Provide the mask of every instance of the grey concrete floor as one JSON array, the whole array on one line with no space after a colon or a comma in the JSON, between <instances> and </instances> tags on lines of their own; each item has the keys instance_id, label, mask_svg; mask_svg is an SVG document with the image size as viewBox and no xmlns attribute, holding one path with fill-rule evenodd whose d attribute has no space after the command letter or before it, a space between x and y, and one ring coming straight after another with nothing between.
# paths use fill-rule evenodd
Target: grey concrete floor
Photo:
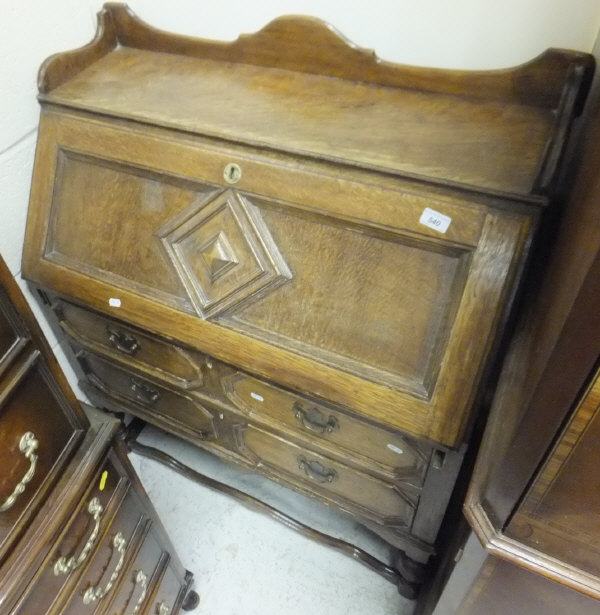
<instances>
[{"instance_id":1,"label":"grey concrete floor","mask_svg":"<svg viewBox=\"0 0 600 615\"><path fill-rule=\"evenodd\" d=\"M184 564L195 576L195 588L202 598L194 615L280 615L411 615L415 604L402 598L392 584L344 554L311 540L265 515L249 509L231 498L202 486L156 462L133 453L131 459ZM346 516L316 501L280 486L258 475L236 468L181 440L147 426L139 437L139 442L161 449L200 472L262 499L312 527L351 542L384 561L389 558L390 550L385 543Z\"/></svg>"}]
</instances>

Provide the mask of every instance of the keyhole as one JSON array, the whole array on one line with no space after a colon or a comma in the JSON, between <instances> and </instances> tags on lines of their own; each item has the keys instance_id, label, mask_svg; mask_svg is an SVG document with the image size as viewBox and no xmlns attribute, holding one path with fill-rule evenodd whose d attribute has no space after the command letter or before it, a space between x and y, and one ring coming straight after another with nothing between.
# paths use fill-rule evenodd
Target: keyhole
<instances>
[{"instance_id":1,"label":"keyhole","mask_svg":"<svg viewBox=\"0 0 600 615\"><path fill-rule=\"evenodd\" d=\"M237 183L240 179L242 175L242 171L239 165L234 163L230 163L225 166L224 172L224 178L229 184Z\"/></svg>"}]
</instances>

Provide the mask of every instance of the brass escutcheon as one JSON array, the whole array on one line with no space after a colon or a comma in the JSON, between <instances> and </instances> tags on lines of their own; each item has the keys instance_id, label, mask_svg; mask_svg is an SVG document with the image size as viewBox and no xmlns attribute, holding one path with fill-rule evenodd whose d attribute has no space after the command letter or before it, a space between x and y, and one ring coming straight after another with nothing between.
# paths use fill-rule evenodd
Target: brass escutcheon
<instances>
[{"instance_id":1,"label":"brass escutcheon","mask_svg":"<svg viewBox=\"0 0 600 615\"><path fill-rule=\"evenodd\" d=\"M226 182L230 184L235 184L241 179L242 175L242 169L238 164L234 163L228 163L224 169L223 176Z\"/></svg>"}]
</instances>

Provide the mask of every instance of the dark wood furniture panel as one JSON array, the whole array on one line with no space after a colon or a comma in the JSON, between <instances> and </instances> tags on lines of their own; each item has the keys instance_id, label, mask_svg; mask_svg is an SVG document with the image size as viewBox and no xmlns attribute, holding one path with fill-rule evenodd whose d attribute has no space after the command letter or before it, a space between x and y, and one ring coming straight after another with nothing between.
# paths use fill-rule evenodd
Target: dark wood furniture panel
<instances>
[{"instance_id":1,"label":"dark wood furniture panel","mask_svg":"<svg viewBox=\"0 0 600 615\"><path fill-rule=\"evenodd\" d=\"M597 372L551 452L547 456L545 462L505 530L507 536L561 561L594 577L600 577L600 505L597 497L600 492L600 478L597 471L598 451L600 447L600 373Z\"/></svg>"},{"instance_id":2,"label":"dark wood furniture panel","mask_svg":"<svg viewBox=\"0 0 600 615\"><path fill-rule=\"evenodd\" d=\"M512 615L519 613L530 615L563 615L567 613L575 613L583 615L593 615L597 613L600 606L599 602L568 587L558 584L509 562L489 556L461 605L455 613L459 615Z\"/></svg>"},{"instance_id":3,"label":"dark wood furniture panel","mask_svg":"<svg viewBox=\"0 0 600 615\"><path fill-rule=\"evenodd\" d=\"M600 152L598 137L600 129L600 77L597 73L579 131L579 139L573 151L577 165L565 182L566 198L564 213L547 257L532 272L532 284L502 371L464 509L471 526L490 555L480 568L475 583L464 582L468 595L461 608L435 610L436 615L522 612L533 613L597 613L600 605L600 579L598 564L598 485L596 466L598 442L598 367L600 331L600 227L598 219ZM449 586L465 572L462 559L450 579ZM600 40L596 42L595 56L600 58Z\"/></svg>"},{"instance_id":4,"label":"dark wood furniture panel","mask_svg":"<svg viewBox=\"0 0 600 615\"><path fill-rule=\"evenodd\" d=\"M37 351L33 351L15 364L13 369L6 373L0 393L0 443L2 472L0 479L0 561L6 556L13 540L17 539L50 491L53 484L61 474L83 435L82 425L54 383L51 374Z\"/></svg>"},{"instance_id":5,"label":"dark wood furniture panel","mask_svg":"<svg viewBox=\"0 0 600 615\"><path fill-rule=\"evenodd\" d=\"M42 110L23 261L23 274L46 293L85 370L84 387L101 406L128 411L221 455L341 507L422 563L430 557L489 374L543 210L551 204L570 125L582 108L594 63L586 54L554 50L519 68L487 72L438 71L387 64L348 43L326 24L307 18L282 18L231 43L198 40L157 31L137 19L124 5L110 4L99 15L98 35L87 47L47 59L39 78Z\"/></svg>"},{"instance_id":6,"label":"dark wood furniture panel","mask_svg":"<svg viewBox=\"0 0 600 615\"><path fill-rule=\"evenodd\" d=\"M56 540L43 565L38 569L32 582L19 600L12 613L25 615L36 609L41 613L47 613L52 606L60 602L60 597L68 593L78 575L93 556L99 542L115 512L120 506L129 486L129 481L115 467L111 460L106 460L95 474L77 508Z\"/></svg>"},{"instance_id":7,"label":"dark wood furniture panel","mask_svg":"<svg viewBox=\"0 0 600 615\"><path fill-rule=\"evenodd\" d=\"M136 594L135 605L127 598L127 607L140 614L152 612L150 598L158 588L168 563L172 582L164 596L170 600L170 613L177 613L191 584L191 575L182 566L127 458L125 446L118 438L119 422L91 408L84 412L68 387L52 353L9 271L0 258L0 345L3 350L0 375L0 528L0 612L13 615L73 613L96 612L99 602L103 613L112 591L118 599L124 582L114 569L129 575L125 560L106 559L107 542L113 551L118 549L115 543L119 531L130 538L133 528L147 523L152 526L149 539L159 545L158 553L140 554L134 563L147 567L153 575L146 578L144 596ZM101 590L94 590L96 580ZM98 572L97 580L90 571Z\"/></svg>"}]
</instances>

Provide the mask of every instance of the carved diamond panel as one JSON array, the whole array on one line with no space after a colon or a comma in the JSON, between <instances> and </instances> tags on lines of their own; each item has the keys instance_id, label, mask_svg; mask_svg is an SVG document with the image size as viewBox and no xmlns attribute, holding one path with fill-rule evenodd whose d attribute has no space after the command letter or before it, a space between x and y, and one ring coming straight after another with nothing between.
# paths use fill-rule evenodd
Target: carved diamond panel
<instances>
[{"instance_id":1,"label":"carved diamond panel","mask_svg":"<svg viewBox=\"0 0 600 615\"><path fill-rule=\"evenodd\" d=\"M196 310L201 317L208 318L253 300L290 279L292 275L261 216L260 210L245 197L228 189L214 200L194 204L158 232L161 242L183 283Z\"/></svg>"}]
</instances>

